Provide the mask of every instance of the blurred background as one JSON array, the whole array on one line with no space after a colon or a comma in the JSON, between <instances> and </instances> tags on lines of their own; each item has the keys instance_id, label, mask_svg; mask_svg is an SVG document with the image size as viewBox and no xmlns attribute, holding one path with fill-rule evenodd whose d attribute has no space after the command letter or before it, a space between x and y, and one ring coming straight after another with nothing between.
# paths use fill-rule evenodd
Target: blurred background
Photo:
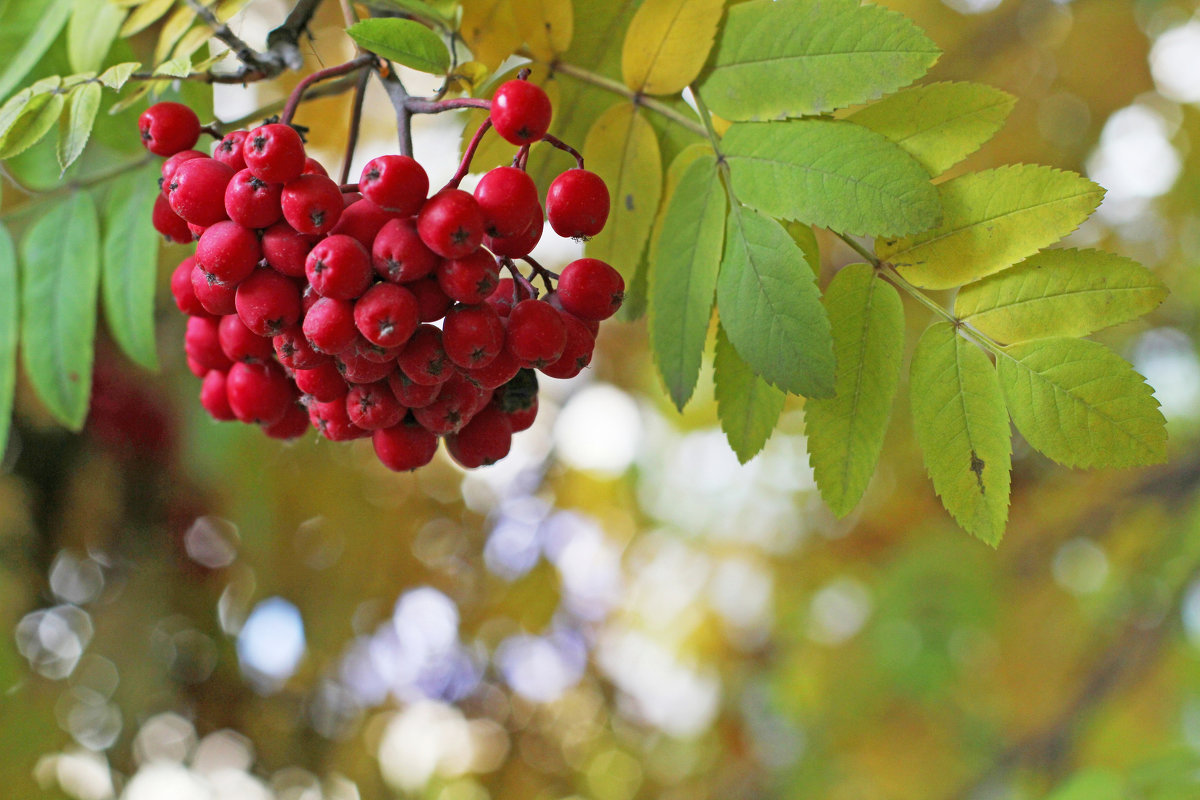
<instances>
[{"instance_id":1,"label":"blurred background","mask_svg":"<svg viewBox=\"0 0 1200 800\"><path fill-rule=\"evenodd\" d=\"M1178 800L1200 797L1200 368L1195 347L1200 288L1200 19L1194 4L1167 0L887 0L922 26L946 52L929 79L989 82L1019 98L1002 134L953 173L1019 161L1079 170L1109 189L1104 205L1068 242L1123 253L1156 270L1174 293L1151 317L1100 335L1148 377L1169 421L1171 461L1140 471L1068 472L1015 443L1011 524L998 552L965 535L941 509L922 468L901 390L878 474L854 517L835 521L818 499L807 464L801 402L793 403L762 455L740 467L718 429L708 383L681 417L660 389L641 324L606 324L592 368L573 381L542 380L540 417L501 464L466 474L442 456L416 474L392 475L375 460L369 442L279 444L244 426L215 424L202 411L180 347L184 327L165 286L185 248L163 248L159 375L142 372L100 341L91 417L82 436L62 432L20 388L15 428L0 474L0 793L7 797L150 800L345 800L375 798L582 800L794 798L809 800ZM419 119L416 148L435 185L454 170L462 118ZM325 164L338 165L350 100L337 97L307 105L300 116ZM356 165L394 148L390 106L372 94ZM315 31L311 65L344 61L336 4L327 3ZM232 25L258 45L287 7L261 1ZM219 90L214 114L229 120L276 98L268 91ZM822 239L825 278L853 256L833 239ZM551 268L572 257L571 243L547 242L539 253ZM45 142L13 166L36 177ZM138 142L100 135L102 148L129 154ZM912 334L929 324L927 311L908 307Z\"/></svg>"}]
</instances>

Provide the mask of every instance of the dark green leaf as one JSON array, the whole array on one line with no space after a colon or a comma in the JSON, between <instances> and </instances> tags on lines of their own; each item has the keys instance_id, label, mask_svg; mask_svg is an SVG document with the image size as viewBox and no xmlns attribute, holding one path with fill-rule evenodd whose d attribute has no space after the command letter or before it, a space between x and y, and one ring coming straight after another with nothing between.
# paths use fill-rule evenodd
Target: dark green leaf
<instances>
[{"instance_id":1,"label":"dark green leaf","mask_svg":"<svg viewBox=\"0 0 1200 800\"><path fill-rule=\"evenodd\" d=\"M772 433L782 411L786 398L785 393L770 385L755 373L751 367L743 361L726 336L723 328L718 326L714 366L715 395L722 429L740 462L746 463L761 450Z\"/></svg>"},{"instance_id":2,"label":"dark green leaf","mask_svg":"<svg viewBox=\"0 0 1200 800\"><path fill-rule=\"evenodd\" d=\"M450 55L444 42L440 36L421 23L411 20L395 18L365 19L347 29L347 33L363 48L387 59L423 72L435 74L445 74L450 66Z\"/></svg>"},{"instance_id":3,"label":"dark green leaf","mask_svg":"<svg viewBox=\"0 0 1200 800\"><path fill-rule=\"evenodd\" d=\"M130 358L148 369L157 370L158 364L155 342L154 314L155 278L158 259L159 237L153 227L146 224L151 215L158 192L154 169L129 172L112 183L105 212L102 281L102 297L107 327L115 340Z\"/></svg>"}]
</instances>

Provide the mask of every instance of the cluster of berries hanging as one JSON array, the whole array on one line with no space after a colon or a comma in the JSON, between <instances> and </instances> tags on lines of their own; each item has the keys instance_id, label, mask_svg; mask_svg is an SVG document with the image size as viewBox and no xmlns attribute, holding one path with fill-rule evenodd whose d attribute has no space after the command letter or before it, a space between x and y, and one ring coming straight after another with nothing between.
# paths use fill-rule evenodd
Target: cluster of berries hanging
<instances>
[{"instance_id":1,"label":"cluster of berries hanging","mask_svg":"<svg viewBox=\"0 0 1200 800\"><path fill-rule=\"evenodd\" d=\"M214 418L260 425L268 436L291 440L313 427L334 442L371 436L379 459L392 470L412 470L432 460L441 437L457 463L470 468L492 463L508 454L513 433L530 427L538 410L536 370L557 378L573 377L589 364L599 323L617 311L625 288L620 273L599 259L574 260L557 276L529 258L546 221L562 236L585 238L599 233L608 217L609 194L601 178L579 167L560 174L547 192L544 214L534 183L524 170L529 144L545 137L552 112L543 90L520 79L501 85L455 179L430 198L428 175L417 161L401 154L370 160L357 185L339 186L306 151L301 135L290 124L274 123L224 136L210 156L194 149L202 130L195 112L180 103L157 103L138 122L146 149L166 158L152 224L170 241L196 244L195 254L180 263L170 282L177 306L189 317L184 345L189 366L202 381L199 401ZM457 188L479 139L489 127L520 148L513 166L492 169L471 194ZM530 277L544 282L548 293L539 298ZM530 278L519 272L514 258L529 264Z\"/></svg>"}]
</instances>

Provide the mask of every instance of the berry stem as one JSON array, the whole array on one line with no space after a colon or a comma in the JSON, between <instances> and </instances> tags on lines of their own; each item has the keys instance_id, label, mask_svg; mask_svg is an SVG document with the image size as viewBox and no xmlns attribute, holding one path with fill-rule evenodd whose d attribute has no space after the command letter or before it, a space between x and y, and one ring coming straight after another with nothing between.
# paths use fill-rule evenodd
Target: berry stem
<instances>
[{"instance_id":1,"label":"berry stem","mask_svg":"<svg viewBox=\"0 0 1200 800\"><path fill-rule=\"evenodd\" d=\"M410 113L429 114L435 114L453 110L468 108L477 108L490 110L491 102L485 99L473 98L455 98L443 100L431 100L423 98L408 97L405 101L405 106Z\"/></svg>"},{"instance_id":2,"label":"berry stem","mask_svg":"<svg viewBox=\"0 0 1200 800\"><path fill-rule=\"evenodd\" d=\"M581 153L571 146L551 134L548 133L544 135L543 140L552 146L563 151L567 152L575 158L578 169L584 169L584 158Z\"/></svg>"},{"instance_id":3,"label":"berry stem","mask_svg":"<svg viewBox=\"0 0 1200 800\"><path fill-rule=\"evenodd\" d=\"M375 65L378 61L374 54L363 54L343 64L317 71L310 74L300 81L290 95L281 115L281 123L290 124L306 90L314 84L320 81L347 74L363 68Z\"/></svg>"},{"instance_id":4,"label":"berry stem","mask_svg":"<svg viewBox=\"0 0 1200 800\"><path fill-rule=\"evenodd\" d=\"M520 302L522 292L527 295L527 299L536 299L539 293L529 279L521 273L512 259L504 256L499 262L513 275L515 299Z\"/></svg>"},{"instance_id":5,"label":"berry stem","mask_svg":"<svg viewBox=\"0 0 1200 800\"><path fill-rule=\"evenodd\" d=\"M541 278L548 292L553 291L555 287L551 280L556 281L560 278L559 274L553 272L547 269L529 255L527 255L520 258L531 266L536 276Z\"/></svg>"},{"instance_id":6,"label":"berry stem","mask_svg":"<svg viewBox=\"0 0 1200 800\"><path fill-rule=\"evenodd\" d=\"M457 170L448 182L445 188L457 188L464 177L468 174L472 160L485 133L492 125L490 117L480 125L467 147Z\"/></svg>"},{"instance_id":7,"label":"berry stem","mask_svg":"<svg viewBox=\"0 0 1200 800\"><path fill-rule=\"evenodd\" d=\"M240 129L252 122L264 119L279 113L286 104L286 100L281 100L269 104L232 120L221 123L219 127L227 132L233 130ZM343 78L315 88L306 95L309 100L343 94L355 86L356 80L348 78Z\"/></svg>"},{"instance_id":8,"label":"berry stem","mask_svg":"<svg viewBox=\"0 0 1200 800\"><path fill-rule=\"evenodd\" d=\"M361 191L358 183L343 183L339 186L341 193L352 193Z\"/></svg>"},{"instance_id":9,"label":"berry stem","mask_svg":"<svg viewBox=\"0 0 1200 800\"><path fill-rule=\"evenodd\" d=\"M344 184L348 182L350 170L360 131L366 87L371 73L367 71L361 71L357 77L357 81L346 147L342 162L339 183Z\"/></svg>"}]
</instances>

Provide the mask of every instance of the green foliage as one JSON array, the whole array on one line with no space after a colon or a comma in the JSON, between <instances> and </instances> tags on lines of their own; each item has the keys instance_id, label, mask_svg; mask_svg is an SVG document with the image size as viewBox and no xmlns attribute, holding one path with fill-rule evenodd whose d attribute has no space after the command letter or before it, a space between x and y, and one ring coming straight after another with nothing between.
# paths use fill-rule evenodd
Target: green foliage
<instances>
[{"instance_id":1,"label":"green foliage","mask_svg":"<svg viewBox=\"0 0 1200 800\"><path fill-rule=\"evenodd\" d=\"M923 168L901 148L883 136L849 122L824 120L800 120L776 123L744 123L732 125L720 144L731 168L733 190L743 202L773 216L794 219L843 232L864 235L896 235L924 230L940 221L938 195Z\"/></svg>"},{"instance_id":2,"label":"green foliage","mask_svg":"<svg viewBox=\"0 0 1200 800\"><path fill-rule=\"evenodd\" d=\"M81 155L91 134L101 100L102 89L100 84L88 82L80 85L70 92L68 112L60 121L62 125L56 150L58 161L63 173Z\"/></svg>"},{"instance_id":3,"label":"green foliage","mask_svg":"<svg viewBox=\"0 0 1200 800\"><path fill-rule=\"evenodd\" d=\"M761 450L770 436L782 411L786 398L785 393L767 383L741 358L729 340L723 328L718 327L714 362L715 395L721 427L740 462L744 464Z\"/></svg>"},{"instance_id":4,"label":"green foliage","mask_svg":"<svg viewBox=\"0 0 1200 800\"><path fill-rule=\"evenodd\" d=\"M18 347L18 328L19 322L17 260L14 243L6 227L0 224L0 454L4 454L8 437L14 397Z\"/></svg>"},{"instance_id":5,"label":"green foliage","mask_svg":"<svg viewBox=\"0 0 1200 800\"><path fill-rule=\"evenodd\" d=\"M707 58L723 11L723 0L647 0L641 4L629 25L622 49L622 72L625 84L632 89L652 94L673 94L681 91L697 77Z\"/></svg>"},{"instance_id":6,"label":"green foliage","mask_svg":"<svg viewBox=\"0 0 1200 800\"><path fill-rule=\"evenodd\" d=\"M102 65L125 20L126 12L110 2L98 2L94 0L77 0L67 27L67 51L71 69L79 73L97 71Z\"/></svg>"},{"instance_id":7,"label":"green foliage","mask_svg":"<svg viewBox=\"0 0 1200 800\"><path fill-rule=\"evenodd\" d=\"M9 124L0 123L0 159L8 159L21 153L38 142L56 123L65 105L65 95L57 92L61 79L56 77L43 83L40 91L25 90L9 101L18 105ZM0 109L0 120L5 118L4 109Z\"/></svg>"},{"instance_id":8,"label":"green foliage","mask_svg":"<svg viewBox=\"0 0 1200 800\"><path fill-rule=\"evenodd\" d=\"M6 36L15 35L19 37L20 45L15 47L0 39L0 44L6 52L3 68L0 72L0 98L6 98L46 53L66 23L75 0L51 0L44 5L33 6L29 4L11 3L0 20L0 28ZM9 56L9 50L16 50Z\"/></svg>"},{"instance_id":9,"label":"green foliage","mask_svg":"<svg viewBox=\"0 0 1200 800\"><path fill-rule=\"evenodd\" d=\"M727 119L758 121L817 114L875 99L920 78L939 56L941 51L906 17L876 5L861 5L852 0L754 0L731 7L717 45L713 69L701 84L704 96L716 113Z\"/></svg>"},{"instance_id":10,"label":"green foliage","mask_svg":"<svg viewBox=\"0 0 1200 800\"><path fill-rule=\"evenodd\" d=\"M1013 345L996 359L1000 380L1014 423L1031 446L1057 462L1074 467L1125 467L1162 462L1166 456L1166 425L1151 389L1126 361L1095 341L1058 337Z\"/></svg>"},{"instance_id":11,"label":"green foliage","mask_svg":"<svg viewBox=\"0 0 1200 800\"><path fill-rule=\"evenodd\" d=\"M127 173L113 181L105 207L103 231L102 299L107 326L114 339L131 359L150 370L159 369L155 343L154 308L155 275L157 270L159 237L156 231L144 222L151 214L158 194L155 171L152 167Z\"/></svg>"},{"instance_id":12,"label":"green foliage","mask_svg":"<svg viewBox=\"0 0 1200 800\"><path fill-rule=\"evenodd\" d=\"M824 300L831 322L836 363L835 394L832 398L810 398L805 405L807 444L816 483L825 502L838 517L848 514L862 497L875 470L883 444L900 373L904 339L904 314L900 297L892 286L876 276L869 264L855 264L841 270L827 288Z\"/></svg>"},{"instance_id":13,"label":"green foliage","mask_svg":"<svg viewBox=\"0 0 1200 800\"><path fill-rule=\"evenodd\" d=\"M977 329L1002 342L1009 343L1060 336L1085 336L1097 330L1131 320L1150 312L1166 298L1166 289L1158 278L1131 259L1095 250L1056 249L1038 253L1014 267L962 288L955 298L955 313Z\"/></svg>"},{"instance_id":14,"label":"green foliage","mask_svg":"<svg viewBox=\"0 0 1200 800\"><path fill-rule=\"evenodd\" d=\"M100 239L96 208L89 192L76 192L68 199L57 203L28 230L21 245L22 323L21 332L22 360L31 384L48 409L61 423L74 430L80 429L87 415L92 370L97 294L100 266Z\"/></svg>"},{"instance_id":15,"label":"green foliage","mask_svg":"<svg viewBox=\"0 0 1200 800\"><path fill-rule=\"evenodd\" d=\"M949 322L936 322L922 336L912 357L909 390L914 429L927 471L944 506L964 530L995 547L1003 535L1008 513L1011 462L1011 437L1004 399L997 374L984 353L957 333Z\"/></svg>"},{"instance_id":16,"label":"green foliage","mask_svg":"<svg viewBox=\"0 0 1200 800\"><path fill-rule=\"evenodd\" d=\"M390 19L368 19L359 22L347 29L347 33L362 47L392 61L420 71L436 74L445 74L450 66L450 54L442 38L427 27L413 20L388 18Z\"/></svg>"}]
</instances>

